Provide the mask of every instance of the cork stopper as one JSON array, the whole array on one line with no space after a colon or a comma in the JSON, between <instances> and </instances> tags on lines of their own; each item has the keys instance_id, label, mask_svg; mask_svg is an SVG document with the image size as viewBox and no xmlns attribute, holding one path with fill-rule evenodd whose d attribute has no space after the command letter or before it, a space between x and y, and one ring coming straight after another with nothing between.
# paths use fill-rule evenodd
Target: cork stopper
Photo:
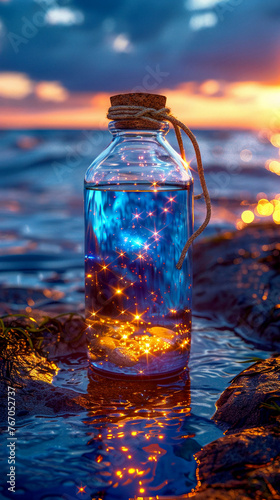
<instances>
[{"instance_id":1,"label":"cork stopper","mask_svg":"<svg viewBox=\"0 0 280 500\"><path fill-rule=\"evenodd\" d=\"M143 106L149 108L153 108L157 110L166 107L166 97L162 95L145 93L128 93L126 94L121 94L115 95L110 97L111 106L119 106L126 105ZM143 118L140 119L118 120L117 127L122 129L126 128L131 129L156 129L160 128L160 122L157 124Z\"/></svg>"}]
</instances>

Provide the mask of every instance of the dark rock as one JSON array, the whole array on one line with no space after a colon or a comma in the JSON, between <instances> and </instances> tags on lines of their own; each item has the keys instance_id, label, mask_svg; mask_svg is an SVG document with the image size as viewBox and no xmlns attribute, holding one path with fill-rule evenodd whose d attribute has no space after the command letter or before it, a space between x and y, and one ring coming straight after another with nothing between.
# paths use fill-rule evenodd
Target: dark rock
<instances>
[{"instance_id":1,"label":"dark rock","mask_svg":"<svg viewBox=\"0 0 280 500\"><path fill-rule=\"evenodd\" d=\"M198 465L199 490L195 498L202 499L238 499L257 498L261 499L272 498L271 492L278 493L280 478L279 456L280 452L280 426L271 425L264 427L257 427L223 437L207 445L195 455Z\"/></svg>"},{"instance_id":2,"label":"dark rock","mask_svg":"<svg viewBox=\"0 0 280 500\"><path fill-rule=\"evenodd\" d=\"M279 225L250 225L241 231L225 233L219 237L209 238L202 243L196 244L194 252L194 310L202 316L210 313L212 318L223 316L223 325L227 321L228 326L233 327L238 334L266 350L280 350L280 260Z\"/></svg>"},{"instance_id":3,"label":"dark rock","mask_svg":"<svg viewBox=\"0 0 280 500\"><path fill-rule=\"evenodd\" d=\"M272 410L262 406L263 403L276 403L280 404L280 356L255 363L251 367L247 368L234 378L231 384L222 394L216 404L217 410L212 418L218 423L226 424L229 428L227 433L236 432L236 430L246 429L257 426L270 424L273 420L274 414ZM280 450L280 441L279 443L279 452Z\"/></svg>"},{"instance_id":4,"label":"dark rock","mask_svg":"<svg viewBox=\"0 0 280 500\"><path fill-rule=\"evenodd\" d=\"M54 387L49 383L41 381L32 380L28 380L25 386L16 390L16 408L18 408L16 415L16 420L19 425L21 418L26 418L32 416L36 416L41 415L46 416L63 415L67 415L74 412L78 412L84 410L84 407L76 402L77 396L77 392L63 388ZM0 419L6 426L8 413L7 404L7 389L1 386L0 409Z\"/></svg>"},{"instance_id":5,"label":"dark rock","mask_svg":"<svg viewBox=\"0 0 280 500\"><path fill-rule=\"evenodd\" d=\"M248 468L252 468L267 464L274 459L280 454L280 427L273 424L269 426L253 428L231 435L227 435L204 446L202 450L196 454L199 467L199 479L205 485L212 485L216 483L224 483L231 480L242 480L247 477Z\"/></svg>"},{"instance_id":6,"label":"dark rock","mask_svg":"<svg viewBox=\"0 0 280 500\"><path fill-rule=\"evenodd\" d=\"M280 401L280 355L279 357L258 361L235 377L230 385L222 394L216 404L217 410L213 417L216 423L225 425L229 427L225 436L205 446L195 455L198 465L198 486L195 498L199 500L261 500L274 498L280 500L279 488L280 482L280 411L273 411L273 404ZM271 408L263 407L262 403L272 404Z\"/></svg>"},{"instance_id":7,"label":"dark rock","mask_svg":"<svg viewBox=\"0 0 280 500\"><path fill-rule=\"evenodd\" d=\"M86 325L82 318L74 318L70 319L66 318L60 318L60 329L52 335L44 335L46 339L41 346L49 359L55 359L73 353L84 353L87 351L86 340Z\"/></svg>"},{"instance_id":8,"label":"dark rock","mask_svg":"<svg viewBox=\"0 0 280 500\"><path fill-rule=\"evenodd\" d=\"M245 490L241 488L240 482L236 483L237 482L228 482L228 483L220 485L219 484L209 488L204 489L200 489L194 497L197 500L251 500L253 496L248 496ZM244 483L244 489L246 486Z\"/></svg>"}]
</instances>

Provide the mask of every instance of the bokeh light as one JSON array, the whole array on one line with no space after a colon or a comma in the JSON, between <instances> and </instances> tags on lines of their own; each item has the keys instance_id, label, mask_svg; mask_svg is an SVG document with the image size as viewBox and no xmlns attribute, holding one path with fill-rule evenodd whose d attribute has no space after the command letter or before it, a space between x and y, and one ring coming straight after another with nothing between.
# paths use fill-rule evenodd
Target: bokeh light
<instances>
[{"instance_id":1,"label":"bokeh light","mask_svg":"<svg viewBox=\"0 0 280 500\"><path fill-rule=\"evenodd\" d=\"M242 221L248 224L252 222L253 222L255 217L253 212L249 210L245 210L241 215Z\"/></svg>"},{"instance_id":2,"label":"bokeh light","mask_svg":"<svg viewBox=\"0 0 280 500\"><path fill-rule=\"evenodd\" d=\"M260 199L258 202L256 209L258 215L266 217L267 216L272 215L274 211L274 207L272 203L271 203L266 199Z\"/></svg>"}]
</instances>

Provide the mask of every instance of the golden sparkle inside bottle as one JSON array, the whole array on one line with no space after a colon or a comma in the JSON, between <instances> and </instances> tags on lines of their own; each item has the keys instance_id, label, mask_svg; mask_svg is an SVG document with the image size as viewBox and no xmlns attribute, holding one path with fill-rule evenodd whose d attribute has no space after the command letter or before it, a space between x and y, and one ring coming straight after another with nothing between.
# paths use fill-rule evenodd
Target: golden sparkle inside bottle
<instances>
[{"instance_id":1,"label":"golden sparkle inside bottle","mask_svg":"<svg viewBox=\"0 0 280 500\"><path fill-rule=\"evenodd\" d=\"M165 377L181 371L187 363L190 346L192 275L192 258L190 249L180 271L175 267L185 244L192 232L193 217L192 213L193 185L191 175L182 164L182 160L166 141L162 131L123 131L114 132L114 139L105 152L95 161L86 174L85 187L85 268L87 335L89 356L93 369L110 376L147 377Z\"/></svg>"}]
</instances>

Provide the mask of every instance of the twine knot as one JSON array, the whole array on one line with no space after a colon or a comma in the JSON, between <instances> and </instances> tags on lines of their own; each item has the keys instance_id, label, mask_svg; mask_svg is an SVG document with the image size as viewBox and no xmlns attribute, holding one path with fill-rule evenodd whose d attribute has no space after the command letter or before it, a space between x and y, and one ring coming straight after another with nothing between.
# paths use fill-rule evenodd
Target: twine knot
<instances>
[{"instance_id":1,"label":"twine knot","mask_svg":"<svg viewBox=\"0 0 280 500\"><path fill-rule=\"evenodd\" d=\"M204 230L210 221L211 215L211 202L205 179L200 150L195 136L187 126L172 115L170 108L162 108L158 110L153 108L149 108L144 106L124 105L120 105L118 106L111 106L108 111L107 116L108 120L127 120L144 119L156 123L163 121L167 121L171 122L174 128L184 166L187 169L185 152L180 128L184 131L191 141L195 152L199 177L203 193L194 197L196 200L203 196L206 204L206 214L204 222L201 225L189 238L182 251L179 259L175 267L180 270L188 250L192 243Z\"/></svg>"},{"instance_id":2,"label":"twine knot","mask_svg":"<svg viewBox=\"0 0 280 500\"><path fill-rule=\"evenodd\" d=\"M150 119L157 123L163 119L165 115L169 115L171 112L170 108L165 107L158 110L157 109L140 106L128 105L121 105L117 106L111 106L108 111L107 118L111 120L132 119L137 119L141 118ZM163 118L160 117L163 116Z\"/></svg>"}]
</instances>

